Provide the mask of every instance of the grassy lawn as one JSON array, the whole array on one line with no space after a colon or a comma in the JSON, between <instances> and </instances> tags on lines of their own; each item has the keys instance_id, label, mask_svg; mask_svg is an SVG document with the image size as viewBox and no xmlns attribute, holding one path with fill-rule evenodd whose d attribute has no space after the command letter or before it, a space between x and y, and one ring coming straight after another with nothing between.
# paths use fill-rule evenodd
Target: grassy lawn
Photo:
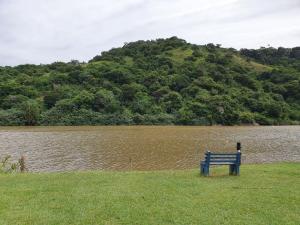
<instances>
[{"instance_id":1,"label":"grassy lawn","mask_svg":"<svg viewBox=\"0 0 300 225\"><path fill-rule=\"evenodd\" d=\"M300 224L300 163L282 163L280 164L254 165L241 165L241 177L228 176L226 167L213 168L213 176L208 178L200 177L198 170L175 171L137 172L87 172L40 174L18 174L0 175L0 225L35 224L43 225L76 224L159 224L211 224L215 225L222 224L249 224L276 225Z\"/></svg>"}]
</instances>

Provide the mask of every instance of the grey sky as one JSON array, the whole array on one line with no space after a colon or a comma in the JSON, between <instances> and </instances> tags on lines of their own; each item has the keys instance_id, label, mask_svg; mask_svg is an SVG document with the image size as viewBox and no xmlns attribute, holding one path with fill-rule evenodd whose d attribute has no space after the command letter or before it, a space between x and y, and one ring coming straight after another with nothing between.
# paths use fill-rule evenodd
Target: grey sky
<instances>
[{"instance_id":1,"label":"grey sky","mask_svg":"<svg viewBox=\"0 0 300 225\"><path fill-rule=\"evenodd\" d=\"M243 48L258 48L269 44L275 47L281 46L292 47L300 45L300 0L150 0L39 0L0 0L0 65L13 65L29 63L50 63L56 61L69 61L74 58L83 61L87 61L102 51L121 46L126 42L149 39L163 38L173 36L177 36L190 42L198 44L219 43L226 47Z\"/></svg>"}]
</instances>

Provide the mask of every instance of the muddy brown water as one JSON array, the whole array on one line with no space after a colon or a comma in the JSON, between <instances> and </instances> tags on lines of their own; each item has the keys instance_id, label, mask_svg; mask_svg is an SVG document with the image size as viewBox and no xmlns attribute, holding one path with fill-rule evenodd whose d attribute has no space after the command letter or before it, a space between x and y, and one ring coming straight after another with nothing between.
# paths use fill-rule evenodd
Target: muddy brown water
<instances>
[{"instance_id":1,"label":"muddy brown water","mask_svg":"<svg viewBox=\"0 0 300 225\"><path fill-rule=\"evenodd\" d=\"M261 163L287 161L300 162L300 126L284 126L268 127L260 126L254 127L248 126L226 127L159 126L84 126L82 127L0 127L0 156L9 155L15 160L23 154L26 158L26 163L29 171L42 172L82 170L149 170L197 168L200 160L206 150L222 152L235 152L235 146L238 141L242 143L242 157L243 163Z\"/></svg>"}]
</instances>

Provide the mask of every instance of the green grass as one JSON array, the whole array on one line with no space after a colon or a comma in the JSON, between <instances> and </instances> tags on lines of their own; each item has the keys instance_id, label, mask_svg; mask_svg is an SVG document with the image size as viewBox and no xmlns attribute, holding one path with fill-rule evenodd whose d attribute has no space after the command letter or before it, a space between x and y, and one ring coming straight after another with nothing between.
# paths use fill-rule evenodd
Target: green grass
<instances>
[{"instance_id":1,"label":"green grass","mask_svg":"<svg viewBox=\"0 0 300 225\"><path fill-rule=\"evenodd\" d=\"M164 224L252 224L272 225L279 224L300 224L300 163L282 163L280 164L254 165L241 165L241 177L228 176L226 167L213 168L213 176L208 178L200 177L198 170L175 171L135 172L87 172L40 174L16 174L0 175L0 225L32 224L52 225L67 224Z\"/></svg>"},{"instance_id":2,"label":"green grass","mask_svg":"<svg viewBox=\"0 0 300 225\"><path fill-rule=\"evenodd\" d=\"M174 50L170 50L169 53L171 53L171 57L169 57L175 61L175 62L179 63L183 63L185 58L192 55L193 51L194 50L188 49L183 50L181 49L172 49Z\"/></svg>"},{"instance_id":3,"label":"green grass","mask_svg":"<svg viewBox=\"0 0 300 225\"><path fill-rule=\"evenodd\" d=\"M234 55L233 58L233 62L235 62L237 64L242 66L243 67L247 67L252 70L260 73L273 70L272 69L272 67L265 65L252 61L247 62L244 58L237 56Z\"/></svg>"}]
</instances>

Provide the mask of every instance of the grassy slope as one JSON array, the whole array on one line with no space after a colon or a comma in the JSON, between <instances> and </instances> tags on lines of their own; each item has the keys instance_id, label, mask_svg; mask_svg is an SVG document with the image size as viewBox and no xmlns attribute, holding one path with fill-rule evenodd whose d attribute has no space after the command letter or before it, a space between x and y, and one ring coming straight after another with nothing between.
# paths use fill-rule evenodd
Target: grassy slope
<instances>
[{"instance_id":1,"label":"grassy slope","mask_svg":"<svg viewBox=\"0 0 300 225\"><path fill-rule=\"evenodd\" d=\"M252 70L253 71L261 73L266 71L270 71L275 68L269 65L265 65L252 61L247 62L245 59L239 56L234 55L233 58L233 62L240 66L248 68Z\"/></svg>"},{"instance_id":2,"label":"grassy slope","mask_svg":"<svg viewBox=\"0 0 300 225\"><path fill-rule=\"evenodd\" d=\"M300 218L300 163L287 163L285 164L255 165L242 165L240 177L231 177L227 175L227 168L223 167L213 169L214 176L207 178L200 177L197 170L183 171L129 172L90 172L51 174L22 174L0 175L0 224L44 224L142 224L261 224L299 224Z\"/></svg>"}]
</instances>

